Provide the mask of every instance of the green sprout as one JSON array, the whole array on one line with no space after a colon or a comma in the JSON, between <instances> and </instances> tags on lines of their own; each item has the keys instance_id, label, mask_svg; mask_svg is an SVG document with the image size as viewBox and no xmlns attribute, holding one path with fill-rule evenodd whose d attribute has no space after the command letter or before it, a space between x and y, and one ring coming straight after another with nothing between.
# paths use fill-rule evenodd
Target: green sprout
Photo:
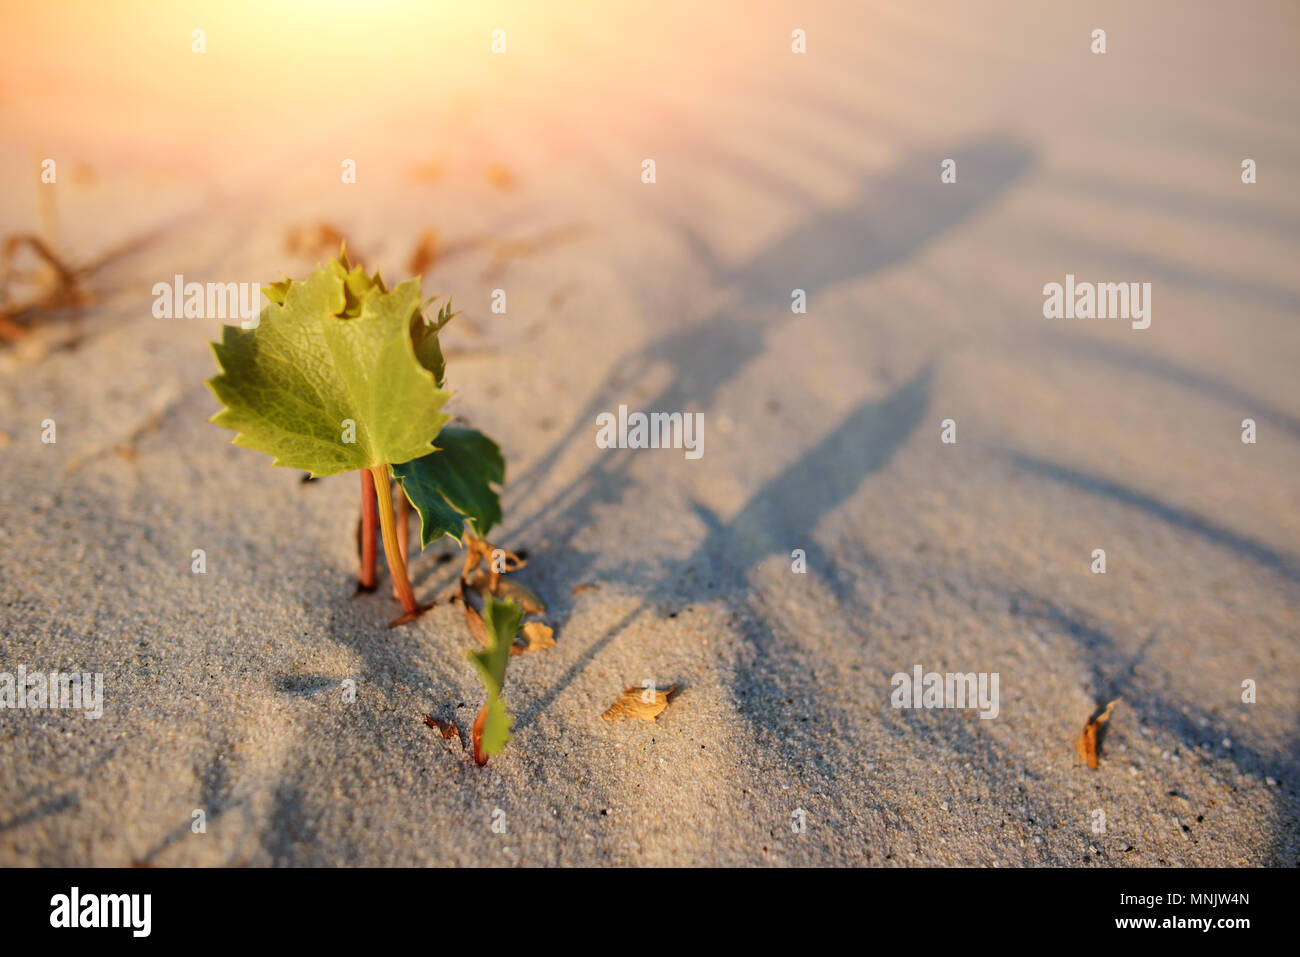
<instances>
[{"instance_id":1,"label":"green sprout","mask_svg":"<svg viewBox=\"0 0 1300 957\"><path fill-rule=\"evenodd\" d=\"M286 279L263 289L270 301L251 328L226 327L213 349L221 372L207 383L223 407L210 421L236 433L232 443L273 456L273 465L306 470L312 479L354 471L360 474L362 501L359 584L364 591L374 588L377 524L403 615L390 624L410 622L430 606L419 605L407 573L407 504L420 515L422 549L446 535L481 552L487 532L502 519L498 488L505 480L505 465L497 444L477 430L448 425L445 361L438 334L454 316L449 300L429 319L418 278L388 289L378 272L369 277L342 252L300 281ZM481 764L508 741L510 720L499 697L509 648L520 625L508 609L520 607L488 596L485 613L490 641L484 651L471 653L488 690L488 703L475 726L475 754ZM401 490L395 512L392 482ZM502 638L511 620L515 629Z\"/></svg>"}]
</instances>

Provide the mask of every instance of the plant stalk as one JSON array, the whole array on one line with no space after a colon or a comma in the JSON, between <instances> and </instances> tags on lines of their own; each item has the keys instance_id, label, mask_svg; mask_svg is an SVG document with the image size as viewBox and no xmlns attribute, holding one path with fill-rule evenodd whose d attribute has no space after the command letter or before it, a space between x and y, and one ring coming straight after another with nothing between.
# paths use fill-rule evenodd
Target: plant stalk
<instances>
[{"instance_id":1,"label":"plant stalk","mask_svg":"<svg viewBox=\"0 0 1300 957\"><path fill-rule=\"evenodd\" d=\"M400 554L404 565L409 565L409 552L410 518L411 509L410 504L404 492L398 482L396 501L396 528L397 538ZM396 581L394 581L394 597L400 599Z\"/></svg>"},{"instance_id":2,"label":"plant stalk","mask_svg":"<svg viewBox=\"0 0 1300 957\"><path fill-rule=\"evenodd\" d=\"M369 469L360 469L362 496L360 546L359 589L366 591L373 591L376 582L378 513L374 478Z\"/></svg>"},{"instance_id":3,"label":"plant stalk","mask_svg":"<svg viewBox=\"0 0 1300 957\"><path fill-rule=\"evenodd\" d=\"M472 729L472 742L475 761L480 767L487 764L489 756L482 751L482 735L488 713L488 705L485 704L474 722Z\"/></svg>"},{"instance_id":4,"label":"plant stalk","mask_svg":"<svg viewBox=\"0 0 1300 957\"><path fill-rule=\"evenodd\" d=\"M378 499L380 524L386 557L398 596L407 615L416 616L420 610L408 577L397 539L390 482L386 464L370 468Z\"/></svg>"}]
</instances>

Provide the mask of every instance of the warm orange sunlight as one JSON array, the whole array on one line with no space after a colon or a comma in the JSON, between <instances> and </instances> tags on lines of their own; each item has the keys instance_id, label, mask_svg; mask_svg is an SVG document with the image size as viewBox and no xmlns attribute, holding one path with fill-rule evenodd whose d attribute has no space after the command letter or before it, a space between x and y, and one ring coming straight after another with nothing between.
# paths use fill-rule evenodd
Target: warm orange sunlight
<instances>
[{"instance_id":1,"label":"warm orange sunlight","mask_svg":"<svg viewBox=\"0 0 1300 957\"><path fill-rule=\"evenodd\" d=\"M709 946L684 912L730 936L787 922L813 947L825 914L875 917L864 940L1014 952L1065 934L1099 951L1127 929L1197 930L1230 950L1289 901L1276 876L1300 860L1300 3L1277 0L0 0L0 928L19 954L29 927L91 942L153 936L171 947L257 945L404 946L389 932L443 908L495 955L502 930L532 934L526 948ZM682 883L728 880L740 917ZM808 868L852 870L831 895L804 885ZM502 868L500 873L428 876L404 868Z\"/></svg>"}]
</instances>

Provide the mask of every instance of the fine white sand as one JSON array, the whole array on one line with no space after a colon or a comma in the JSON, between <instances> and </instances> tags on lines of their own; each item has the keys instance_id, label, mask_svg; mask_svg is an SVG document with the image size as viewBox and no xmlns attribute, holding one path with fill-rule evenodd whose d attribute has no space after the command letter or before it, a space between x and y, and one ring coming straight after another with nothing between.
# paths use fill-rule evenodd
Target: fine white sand
<instances>
[{"instance_id":1,"label":"fine white sand","mask_svg":"<svg viewBox=\"0 0 1300 957\"><path fill-rule=\"evenodd\" d=\"M554 12L543 44L520 13L504 58L451 36L471 78L441 67L432 35L427 61L392 68L415 87L366 72L312 80L372 109L303 108L260 137L185 113L140 112L88 64L61 63L68 87L26 89L11 69L0 84L4 233L41 231L33 162L53 148L96 168L93 184L61 172L56 210L60 249L79 264L136 237L147 240L93 273L79 348L60 348L73 327L55 320L0 357L0 669L102 671L105 715L0 710L0 864L1297 865L1300 572L1300 242L1299 17L1291 4L922 4L843 3L792 16L787 5L598 4ZM516 736L485 769L424 724L425 713L469 727L482 699L460 610L447 603L400 629L388 588L355 597L356 476L305 484L208 423L216 320L153 318L151 285L172 280L243 281L305 275L319 256L286 252L288 229L333 222L367 263L400 280L422 231L436 228L444 253L424 281L465 311L444 333L456 411L500 441L510 470L498 543L530 554L519 578L544 596L557 647L511 660L506 690ZM1042 287L1070 272L1081 280L1152 283L1152 324L1044 318ZM597 449L594 417L618 409L705 412L704 453ZM892 708L890 675L928 669L1000 674L1000 714ZM39 107L42 95L116 103L127 125L107 142ZM600 719L621 690L649 678L679 690L655 724ZM1095 705L1119 697L1097 772L1078 764L1073 741ZM417 594L444 597L455 579L449 540L413 560ZM252 131L275 106L274 87L241 107ZM340 162L358 159L358 184L339 183ZM792 28L808 30L808 54L789 52ZM1088 52L1093 28L1107 29L1108 53ZM790 313L791 289L807 291L807 315ZM1244 157L1258 162L1258 183L1240 182ZM1106 549L1107 574L1089 572L1093 549ZM957 161L957 183L939 183L944 158ZM957 444L940 443L942 420L956 420ZM640 182L645 157L656 159L657 183ZM505 315L489 309L495 288L509 294ZM133 459L114 451L138 429Z\"/></svg>"}]
</instances>

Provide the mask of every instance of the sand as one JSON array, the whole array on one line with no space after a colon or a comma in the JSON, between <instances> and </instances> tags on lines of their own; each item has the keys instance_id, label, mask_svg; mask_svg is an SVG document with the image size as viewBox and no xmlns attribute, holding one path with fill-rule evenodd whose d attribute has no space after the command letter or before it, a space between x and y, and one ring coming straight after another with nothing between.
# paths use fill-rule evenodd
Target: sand
<instances>
[{"instance_id":1,"label":"sand","mask_svg":"<svg viewBox=\"0 0 1300 957\"><path fill-rule=\"evenodd\" d=\"M58 317L0 356L0 669L102 671L105 713L0 710L0 865L1297 865L1300 656L1300 328L1300 140L1295 8L1104 4L1046 14L1040 4L824 4L796 18L781 6L663 4L566 10L509 16L511 52L492 60L485 31L448 27L466 73L394 54L393 76L357 71L336 94L373 110L247 101L250 132L279 118L282 135L254 138L221 125L220 32L213 29L204 111L160 114L139 104L60 46L30 65L77 79L43 93L10 65L1 82L5 233L41 230L32 156L78 155L98 171L91 185L61 174L56 212L60 250L78 264L141 237L91 276L78 347ZM424 280L465 311L445 332L456 412L500 441L509 471L497 544L529 553L519 577L546 600L557 647L511 660L506 689L515 738L485 769L424 723L426 713L468 729L482 700L460 609L444 601L416 623L389 630L398 606L386 589L355 596L356 476L304 483L207 423L217 320L154 318L153 283L305 276L319 255L287 252L286 232L322 220L336 225L366 262L399 279L423 230L436 228L443 253ZM1095 281L1151 282L1152 322L1044 318L1042 287L1069 274ZM704 412L704 453L596 448L596 415L629 409ZM925 671L999 673L1000 713L893 708L891 675ZM601 720L622 689L648 679L678 691L655 723ZM455 583L449 540L412 561L417 595L443 599ZM1119 696L1097 771L1079 764L1073 743L1090 711ZM101 98L127 116L116 135L98 139L54 107ZM30 47L38 28L19 22L8 43ZM792 28L807 29L809 53L790 53ZM1108 53L1088 52L1094 27L1107 29ZM358 159L358 183L339 182L346 157ZM1244 157L1258 162L1258 183L1240 182ZM791 313L792 289L807 292L807 314ZM1257 421L1257 443L1241 443L1242 419ZM656 159L657 182L641 183L642 159ZM939 182L944 158L957 161L957 182ZM493 289L508 292L506 314L491 312Z\"/></svg>"}]
</instances>

